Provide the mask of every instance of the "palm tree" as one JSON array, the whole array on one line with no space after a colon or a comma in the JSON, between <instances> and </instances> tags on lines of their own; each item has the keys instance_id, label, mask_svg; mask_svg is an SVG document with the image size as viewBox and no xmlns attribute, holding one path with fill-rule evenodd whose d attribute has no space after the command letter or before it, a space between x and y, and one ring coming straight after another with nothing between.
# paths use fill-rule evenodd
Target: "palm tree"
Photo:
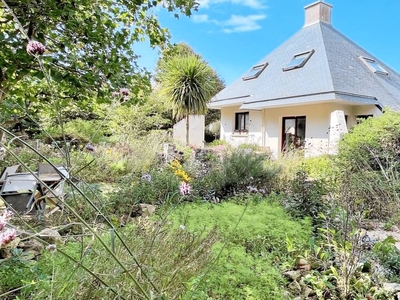
<instances>
[{"instance_id":1,"label":"palm tree","mask_svg":"<svg viewBox=\"0 0 400 300\"><path fill-rule=\"evenodd\" d=\"M183 56L173 56L159 64L158 79L159 87L158 85L159 93L167 99L171 103L174 117L177 119L186 117L186 144L189 145L189 114L205 114L207 111L207 104L211 98L222 88L223 84L213 69L203 60L198 55L192 54Z\"/></svg>"}]
</instances>

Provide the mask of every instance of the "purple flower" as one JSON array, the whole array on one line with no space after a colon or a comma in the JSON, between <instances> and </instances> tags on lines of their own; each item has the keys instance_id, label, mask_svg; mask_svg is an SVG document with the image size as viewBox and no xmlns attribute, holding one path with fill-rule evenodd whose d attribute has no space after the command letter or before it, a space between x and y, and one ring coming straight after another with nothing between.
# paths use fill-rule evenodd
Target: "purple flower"
<instances>
[{"instance_id":1,"label":"purple flower","mask_svg":"<svg viewBox=\"0 0 400 300\"><path fill-rule=\"evenodd\" d=\"M146 174L142 176L141 179L142 180L146 181L151 182L152 178L150 174Z\"/></svg>"},{"instance_id":2,"label":"purple flower","mask_svg":"<svg viewBox=\"0 0 400 300\"><path fill-rule=\"evenodd\" d=\"M181 182L180 187L179 185L180 192L182 196L189 195L191 191L191 187L190 184L189 184L185 182Z\"/></svg>"},{"instance_id":3,"label":"purple flower","mask_svg":"<svg viewBox=\"0 0 400 300\"><path fill-rule=\"evenodd\" d=\"M86 149L89 151L95 151L95 147L91 144L90 143L86 145L85 148Z\"/></svg>"},{"instance_id":4,"label":"purple flower","mask_svg":"<svg viewBox=\"0 0 400 300\"><path fill-rule=\"evenodd\" d=\"M26 50L28 54L33 55L40 55L44 54L45 50L46 50L45 46L41 43L37 41L29 41L26 47Z\"/></svg>"},{"instance_id":5,"label":"purple flower","mask_svg":"<svg viewBox=\"0 0 400 300\"><path fill-rule=\"evenodd\" d=\"M123 96L128 96L130 92L128 88L122 88L121 87L120 92Z\"/></svg>"}]
</instances>

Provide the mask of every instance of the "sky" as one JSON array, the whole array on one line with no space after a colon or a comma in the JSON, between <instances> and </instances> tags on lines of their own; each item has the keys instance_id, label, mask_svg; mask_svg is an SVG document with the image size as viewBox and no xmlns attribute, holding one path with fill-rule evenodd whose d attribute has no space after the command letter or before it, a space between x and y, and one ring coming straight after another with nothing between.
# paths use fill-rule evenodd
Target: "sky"
<instances>
[{"instance_id":1,"label":"sky","mask_svg":"<svg viewBox=\"0 0 400 300\"><path fill-rule=\"evenodd\" d=\"M301 29L304 24L304 7L316 1L313 0L200 0L199 10L190 17L181 15L177 20L173 14L160 9L155 12L162 26L168 28L172 37L171 42L175 43L184 42L193 48L195 52L201 55L225 82L227 86L239 78L263 58ZM400 0L325 0L332 5L332 26L396 71L400 73ZM146 44L134 45L134 49L141 57L138 62L140 66L153 71L158 59L158 50L151 50Z\"/></svg>"}]
</instances>

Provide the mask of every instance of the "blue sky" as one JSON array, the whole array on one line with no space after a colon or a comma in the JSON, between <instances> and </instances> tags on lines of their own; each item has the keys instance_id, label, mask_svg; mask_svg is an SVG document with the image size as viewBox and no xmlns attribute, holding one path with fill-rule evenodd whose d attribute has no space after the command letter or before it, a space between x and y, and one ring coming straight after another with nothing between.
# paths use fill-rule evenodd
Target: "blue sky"
<instances>
[{"instance_id":1,"label":"blue sky","mask_svg":"<svg viewBox=\"0 0 400 300\"><path fill-rule=\"evenodd\" d=\"M313 0L201 0L199 11L194 13L190 18L181 15L179 19L174 18L173 14L160 9L156 13L162 26L169 29L174 43L184 42L193 48L195 52L203 57L228 85L247 71L260 60L301 29L304 23L304 7L316 1ZM335 28L389 66L400 73L400 0L331 0L326 2L333 6L332 15L332 24ZM158 59L157 51L151 50L145 45L136 45L134 50L142 56L139 61L140 66L152 71Z\"/></svg>"}]
</instances>

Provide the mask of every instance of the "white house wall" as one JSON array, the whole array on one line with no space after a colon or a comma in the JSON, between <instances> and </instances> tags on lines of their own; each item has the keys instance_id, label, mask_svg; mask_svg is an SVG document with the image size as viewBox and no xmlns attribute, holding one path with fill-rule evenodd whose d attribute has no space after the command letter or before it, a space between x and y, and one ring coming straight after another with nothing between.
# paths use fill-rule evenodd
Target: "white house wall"
<instances>
[{"instance_id":1,"label":"white house wall","mask_svg":"<svg viewBox=\"0 0 400 300\"><path fill-rule=\"evenodd\" d=\"M306 140L305 144L306 152L306 156L313 156L322 154L328 152L329 144L330 117L332 112L336 110L342 110L347 117L347 124L348 128L357 123L357 115L380 115L380 111L374 106L354 106L338 103L329 103L327 104L321 104L297 106L290 107L272 108L261 111L249 111L250 129L248 134L240 134L234 132L235 120L235 113L240 112L246 112L243 110L239 110L239 106L226 108L221 109L221 139L228 141L231 145L238 145L244 143L254 143L260 146L268 147L274 156L278 157L281 152L282 136L282 117L295 117L306 116Z\"/></svg>"},{"instance_id":2,"label":"white house wall","mask_svg":"<svg viewBox=\"0 0 400 300\"><path fill-rule=\"evenodd\" d=\"M202 148L204 147L204 141L205 119L205 115L189 115L189 145ZM186 117L173 126L173 139L185 145L186 143Z\"/></svg>"},{"instance_id":3,"label":"white house wall","mask_svg":"<svg viewBox=\"0 0 400 300\"><path fill-rule=\"evenodd\" d=\"M262 129L263 111L249 111L249 133L234 133L235 125L235 113L242 112L246 112L242 110L239 110L239 106L236 107L232 107L221 109L221 126L220 139L228 141L232 145L237 146L241 144L254 144L262 146Z\"/></svg>"}]
</instances>

